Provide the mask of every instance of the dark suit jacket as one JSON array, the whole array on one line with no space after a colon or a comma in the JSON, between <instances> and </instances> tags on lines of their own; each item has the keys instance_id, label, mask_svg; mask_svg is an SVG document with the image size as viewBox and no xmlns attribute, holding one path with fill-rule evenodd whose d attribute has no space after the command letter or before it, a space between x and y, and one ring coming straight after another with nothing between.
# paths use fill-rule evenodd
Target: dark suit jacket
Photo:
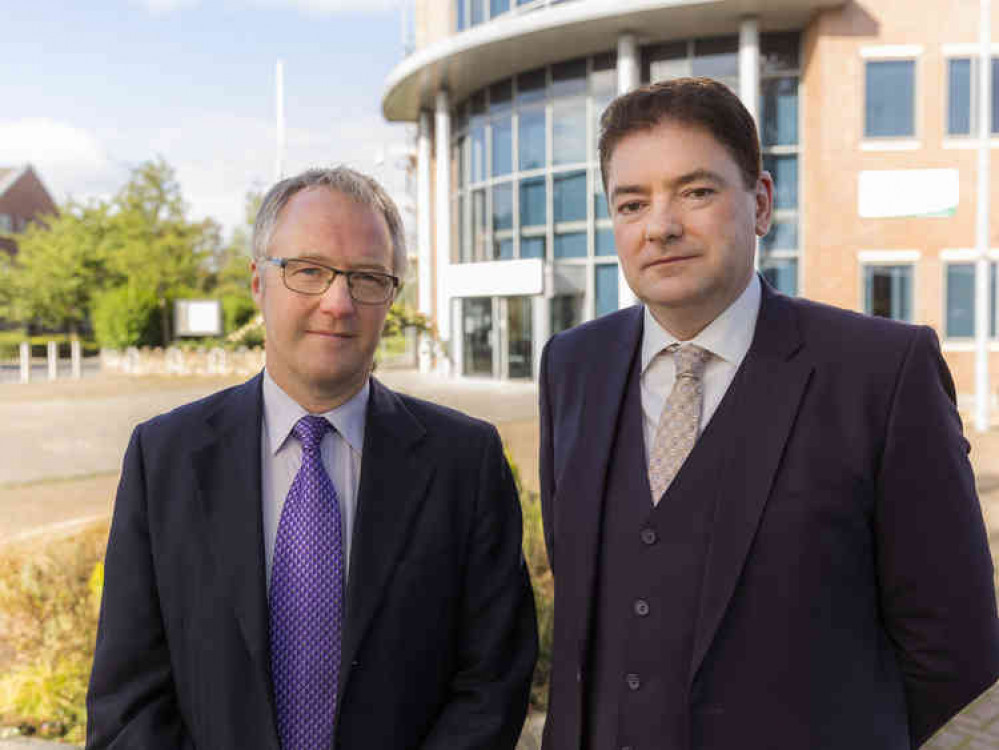
<instances>
[{"instance_id":1,"label":"dark suit jacket","mask_svg":"<svg viewBox=\"0 0 999 750\"><path fill-rule=\"evenodd\" d=\"M992 565L950 377L932 330L859 315L779 294L765 285L753 343L736 377L746 398L726 405L736 410L743 430L731 434L717 464L722 481L698 610L686 697L694 750L743 748L840 749L916 747L999 676L999 651ZM555 578L555 626L549 715L545 733L545 750L578 749L589 677L587 664L604 482L628 371L642 336L642 308L632 307L554 337L544 351L541 370L541 490L548 551Z\"/></svg>"},{"instance_id":2,"label":"dark suit jacket","mask_svg":"<svg viewBox=\"0 0 999 750\"><path fill-rule=\"evenodd\" d=\"M531 591L521 552L521 525L516 490L495 428L456 412L392 392L372 378L347 593L335 747L345 749L514 748L523 722L536 652L536 625ZM88 699L88 748L239 750L279 747L273 711L261 518L261 375L252 380L149 421L135 430L125 457L108 548L100 625Z\"/></svg>"}]
</instances>

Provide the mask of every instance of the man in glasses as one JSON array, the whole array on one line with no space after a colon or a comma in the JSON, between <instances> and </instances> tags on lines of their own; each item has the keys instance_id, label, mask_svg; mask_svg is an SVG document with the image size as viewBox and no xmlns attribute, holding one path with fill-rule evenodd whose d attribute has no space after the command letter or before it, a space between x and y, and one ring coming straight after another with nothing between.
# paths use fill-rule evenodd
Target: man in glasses
<instances>
[{"instance_id":1,"label":"man in glasses","mask_svg":"<svg viewBox=\"0 0 999 750\"><path fill-rule=\"evenodd\" d=\"M521 522L514 483L495 429L456 412L394 393L370 376L374 353L406 265L402 223L392 200L374 180L343 167L307 172L276 184L264 199L254 227L252 289L266 326L266 369L250 381L138 426L126 454L108 549L100 627L88 701L88 748L266 748L274 750L444 748L514 748L523 721L537 646L532 596L521 554Z\"/></svg>"}]
</instances>

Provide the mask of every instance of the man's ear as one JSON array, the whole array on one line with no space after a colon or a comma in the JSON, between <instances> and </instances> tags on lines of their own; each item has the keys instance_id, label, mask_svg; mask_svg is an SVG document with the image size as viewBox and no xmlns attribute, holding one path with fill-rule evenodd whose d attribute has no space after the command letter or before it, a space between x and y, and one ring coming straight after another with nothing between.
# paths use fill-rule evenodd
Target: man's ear
<instances>
[{"instance_id":1,"label":"man's ear","mask_svg":"<svg viewBox=\"0 0 999 750\"><path fill-rule=\"evenodd\" d=\"M251 259L250 263L251 277L251 294L258 308L261 307L263 292L263 280L261 276L261 268L255 259Z\"/></svg>"},{"instance_id":2,"label":"man's ear","mask_svg":"<svg viewBox=\"0 0 999 750\"><path fill-rule=\"evenodd\" d=\"M762 237L769 231L772 218L774 193L774 183L770 174L766 171L762 171L757 181L755 192L755 205L756 209L755 230L757 236Z\"/></svg>"}]
</instances>

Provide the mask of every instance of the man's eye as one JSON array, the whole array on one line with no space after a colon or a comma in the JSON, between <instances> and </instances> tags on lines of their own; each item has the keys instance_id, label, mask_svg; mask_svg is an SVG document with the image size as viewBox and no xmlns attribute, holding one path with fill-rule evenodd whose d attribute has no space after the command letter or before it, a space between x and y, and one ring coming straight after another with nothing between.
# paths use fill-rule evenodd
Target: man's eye
<instances>
[{"instance_id":1,"label":"man's eye","mask_svg":"<svg viewBox=\"0 0 999 750\"><path fill-rule=\"evenodd\" d=\"M641 203L638 201L628 201L630 202L623 203L618 206L618 213L625 214L633 213L641 208Z\"/></svg>"},{"instance_id":2,"label":"man's eye","mask_svg":"<svg viewBox=\"0 0 999 750\"><path fill-rule=\"evenodd\" d=\"M297 266L293 271L293 275L303 277L315 277L323 275L324 269L316 266Z\"/></svg>"},{"instance_id":3,"label":"man's eye","mask_svg":"<svg viewBox=\"0 0 999 750\"><path fill-rule=\"evenodd\" d=\"M697 188L693 188L687 192L687 196L696 199L703 199L712 195L716 192L713 188L705 187L701 187Z\"/></svg>"}]
</instances>

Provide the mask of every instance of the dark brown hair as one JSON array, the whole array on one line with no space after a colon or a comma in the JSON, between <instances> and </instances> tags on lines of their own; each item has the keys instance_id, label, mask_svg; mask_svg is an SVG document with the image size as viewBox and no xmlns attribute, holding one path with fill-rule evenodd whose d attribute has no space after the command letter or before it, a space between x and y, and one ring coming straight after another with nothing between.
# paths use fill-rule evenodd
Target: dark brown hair
<instances>
[{"instance_id":1,"label":"dark brown hair","mask_svg":"<svg viewBox=\"0 0 999 750\"><path fill-rule=\"evenodd\" d=\"M624 138L639 131L650 130L664 122L672 122L703 129L728 150L740 169L747 189L754 189L761 171L759 140L754 120L740 100L726 85L708 78L696 77L674 79L650 84L622 95L613 100L601 116L600 123L599 152L602 177L606 191L610 159L615 149Z\"/></svg>"}]
</instances>

